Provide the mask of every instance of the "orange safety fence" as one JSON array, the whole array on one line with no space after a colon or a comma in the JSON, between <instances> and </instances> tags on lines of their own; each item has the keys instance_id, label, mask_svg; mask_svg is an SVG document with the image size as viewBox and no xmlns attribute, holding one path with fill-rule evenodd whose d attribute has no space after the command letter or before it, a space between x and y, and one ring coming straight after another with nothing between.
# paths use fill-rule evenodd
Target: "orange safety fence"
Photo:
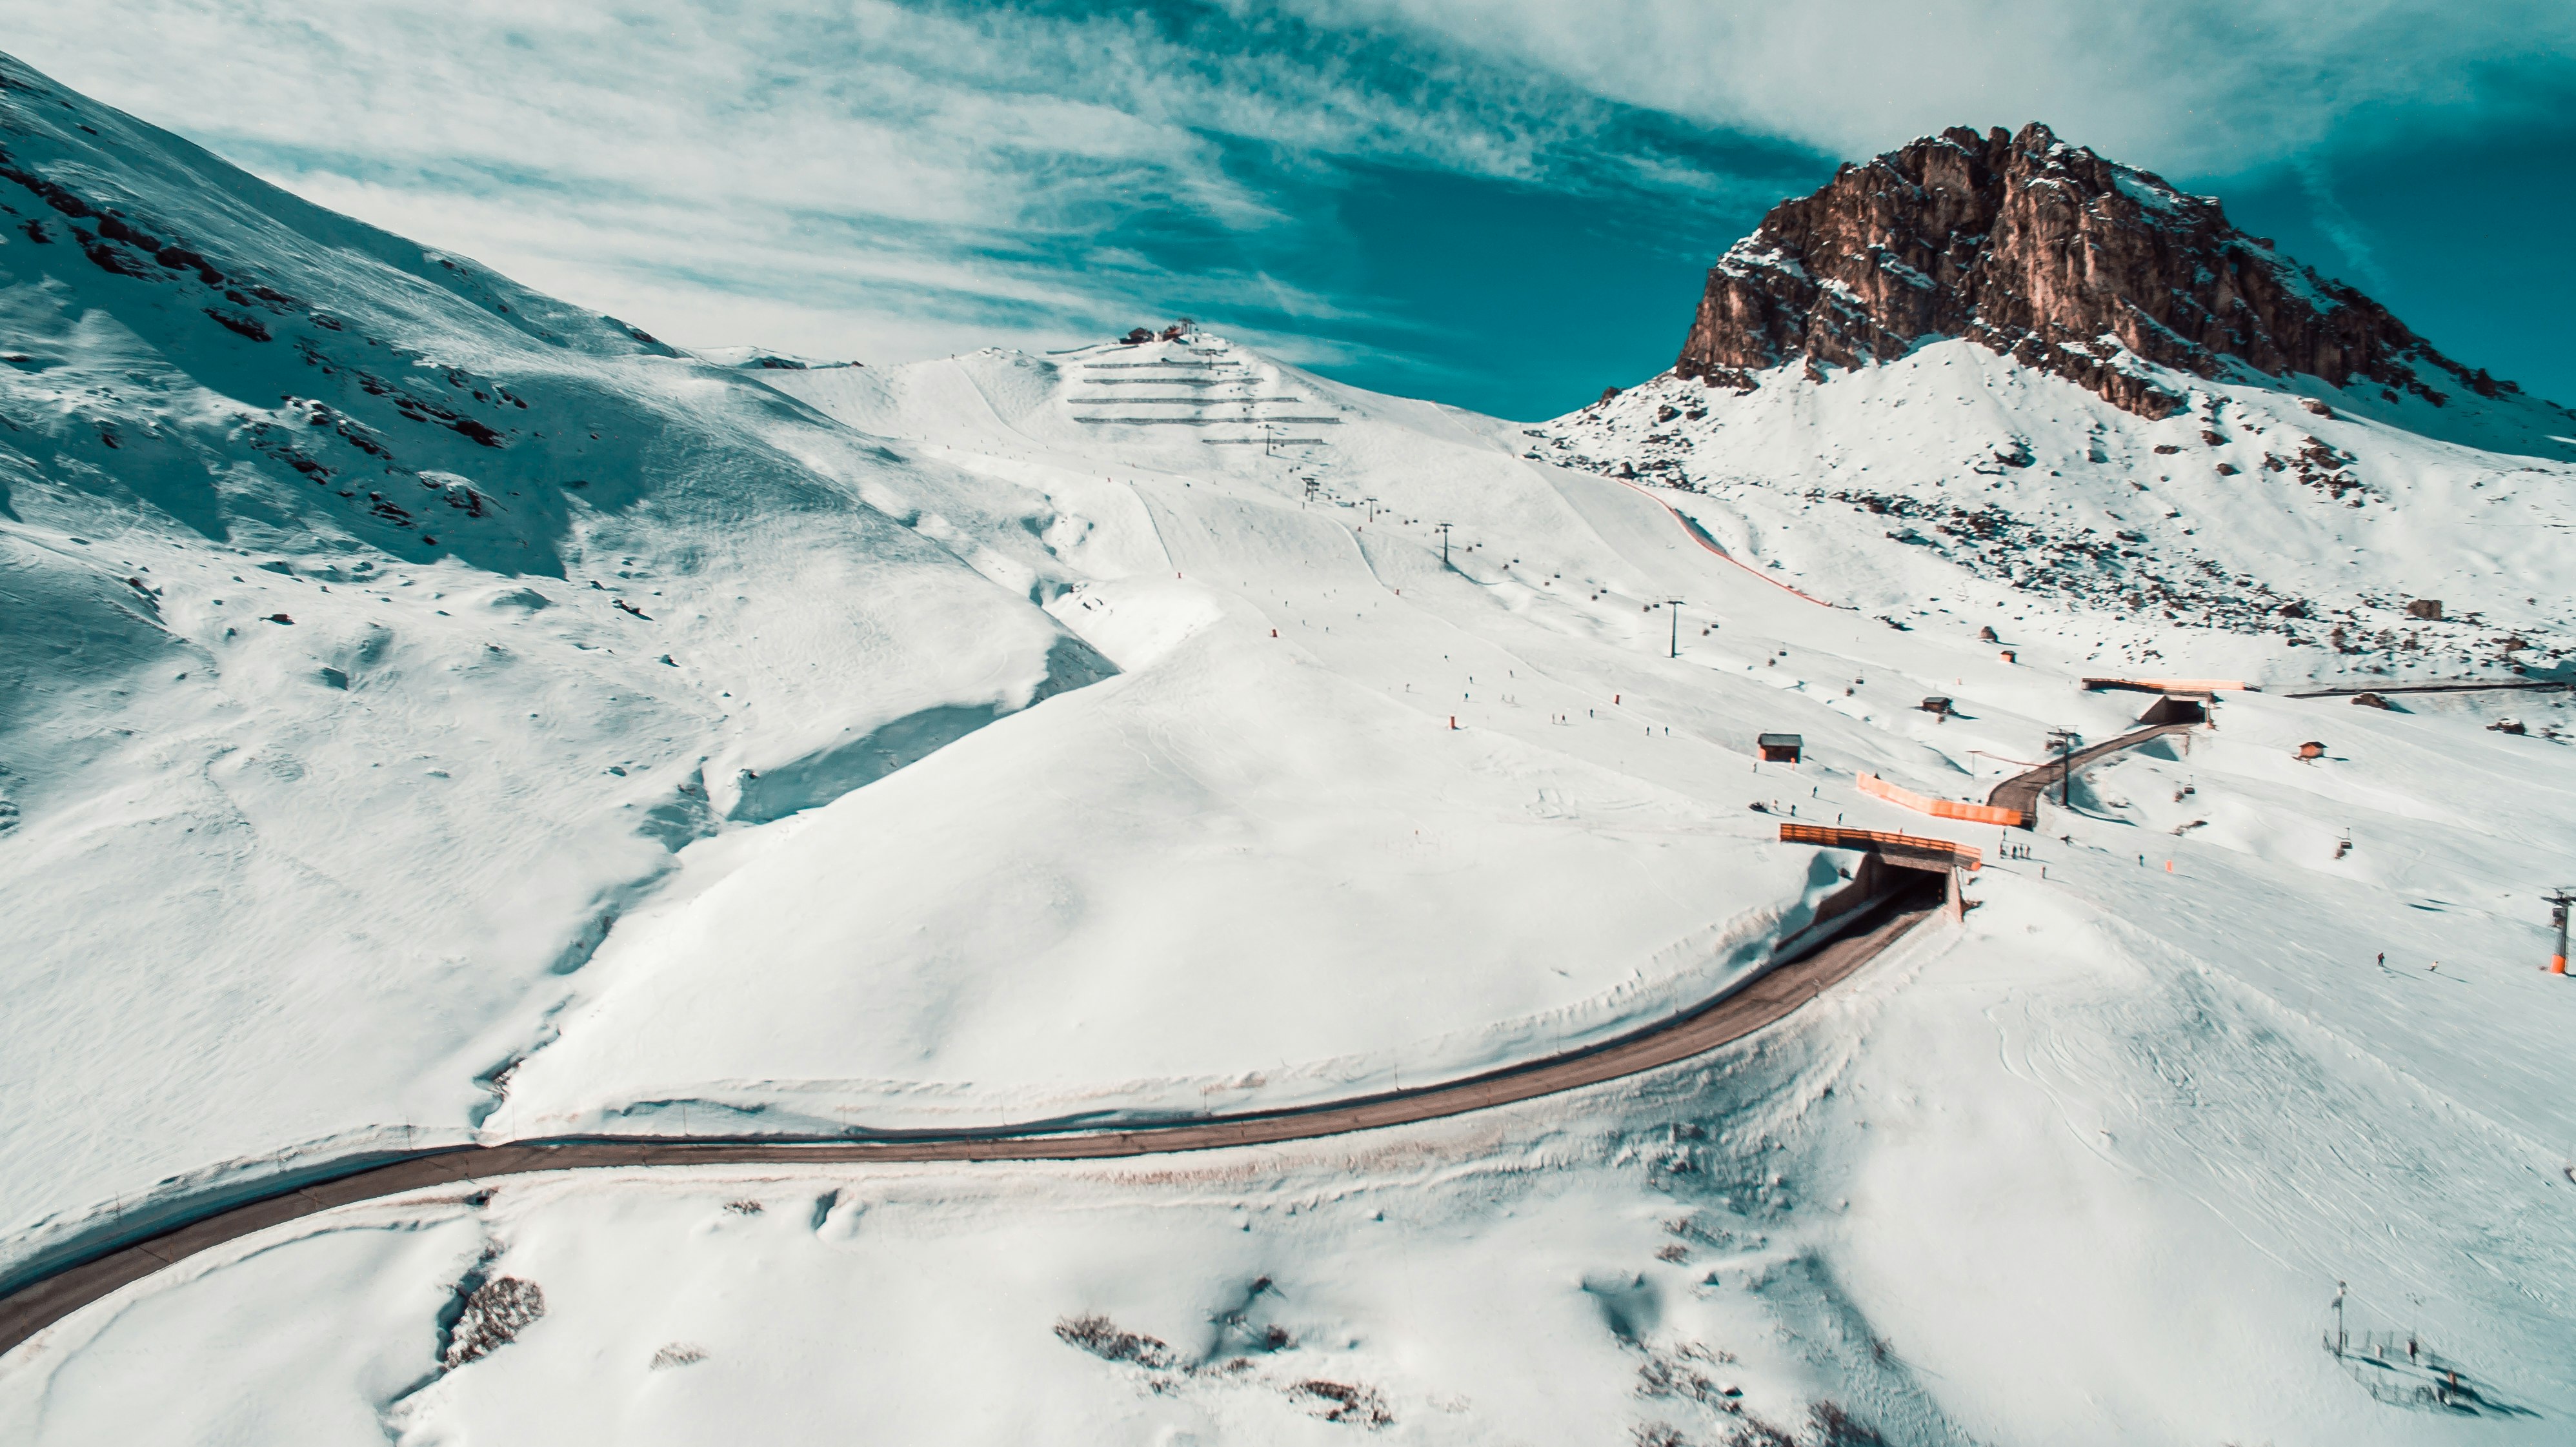
<instances>
[{"instance_id":1,"label":"orange safety fence","mask_svg":"<svg viewBox=\"0 0 2576 1447\"><path fill-rule=\"evenodd\" d=\"M1830 847L1915 854L1944 854L1952 856L1961 867L1972 871L1982 868L1982 852L1976 848L1941 839L1845 827L1782 822L1779 827L1780 842L1813 844Z\"/></svg>"},{"instance_id":2,"label":"orange safety fence","mask_svg":"<svg viewBox=\"0 0 2576 1447\"><path fill-rule=\"evenodd\" d=\"M2255 691L2242 680L2188 679L2134 679L2103 677L2087 677L2082 680L2082 686L2086 691L2111 690L2181 693L2212 693L2220 691Z\"/></svg>"},{"instance_id":3,"label":"orange safety fence","mask_svg":"<svg viewBox=\"0 0 2576 1447\"><path fill-rule=\"evenodd\" d=\"M1862 792L1932 816L2007 827L2019 827L2024 821L2022 810L1932 797L1893 785L1872 774L1864 773L1858 777L1858 786Z\"/></svg>"}]
</instances>

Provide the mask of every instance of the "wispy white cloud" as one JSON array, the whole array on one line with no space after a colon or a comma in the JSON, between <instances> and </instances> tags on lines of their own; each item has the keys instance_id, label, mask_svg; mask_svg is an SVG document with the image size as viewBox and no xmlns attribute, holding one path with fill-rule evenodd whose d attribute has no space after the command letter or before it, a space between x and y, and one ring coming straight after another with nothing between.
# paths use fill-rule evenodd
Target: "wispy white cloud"
<instances>
[{"instance_id":1,"label":"wispy white cloud","mask_svg":"<svg viewBox=\"0 0 2576 1447\"><path fill-rule=\"evenodd\" d=\"M2286 160L2355 125L2492 124L2500 111L2564 105L2564 90L2528 90L2515 77L2554 60L2562 77L2576 54L2576 8L2558 0L2361 0L2330 6L2295 0L2174 0L2147 6L2036 0L1801 0L1794 4L1713 3L1703 0L1299 0L1317 21L1373 32L1398 24L1469 50L1542 69L1603 98L1801 140L1852 158L1949 126L2049 121L2065 135L2142 165L2221 175Z\"/></svg>"},{"instance_id":2,"label":"wispy white cloud","mask_svg":"<svg viewBox=\"0 0 2576 1447\"><path fill-rule=\"evenodd\" d=\"M1229 177L1220 137L1255 132L1282 146L1381 144L1481 164L1495 151L1442 134L1436 112L1409 123L1398 108L1282 100L1288 85L1245 83L1242 68L1279 62L1200 54L1143 22L907 11L887 4L674 5L606 10L410 0L320 10L278 1L99 0L94 6L0 5L22 55L72 84L198 138L305 195L595 304L627 306L675 334L758 323L768 341L815 351L912 351L927 320L949 325L951 346L1022 335L1046 339L1134 311L1164 280L1150 263L1092 245L1140 205L1226 234L1255 235L1290 222L1270 196ZM1197 288L1227 289L1220 265Z\"/></svg>"},{"instance_id":3,"label":"wispy white cloud","mask_svg":"<svg viewBox=\"0 0 2576 1447\"><path fill-rule=\"evenodd\" d=\"M2328 167L2313 158L2306 158L2295 166L2301 187L2311 206L2320 230L2332 241L2359 282L2371 291L2386 295L2391 279L2378 260L2377 251L2366 231L2337 196Z\"/></svg>"},{"instance_id":4,"label":"wispy white cloud","mask_svg":"<svg viewBox=\"0 0 2576 1447\"><path fill-rule=\"evenodd\" d=\"M1617 111L1543 74L1448 50L1198 5L1101 13L800 0L536 7L485 0L403 0L320 8L289 0L94 0L77 7L9 0L0 10L23 57L86 91L198 138L299 193L696 343L756 338L805 351L883 356L996 341L1053 340L1146 314L1175 293L1316 321L1357 319L1353 301L1281 281L1263 257L1307 244L1320 223L1279 192L1238 175L1245 147L1275 181L1342 156L1535 179ZM1160 258L1136 250L1139 226L1167 234Z\"/></svg>"},{"instance_id":5,"label":"wispy white cloud","mask_svg":"<svg viewBox=\"0 0 2576 1447\"><path fill-rule=\"evenodd\" d=\"M1277 337L1333 331L1350 355L1378 355L1424 333L1335 259L1337 169L1356 163L1466 174L1622 202L1650 192L1712 214L1750 215L1806 174L1801 147L1858 156L1947 124L2044 120L2125 160L2204 176L2298 158L2349 127L2456 116L2511 87L2491 59L2576 54L2576 9L2560 3L2366 0L2328 9L2276 0L2186 0L2147 9L2023 0L1821 0L1759 5L1696 0L1210 0L1100 6L877 0L618 0L564 7L505 0L81 0L0 0L7 46L68 83L197 139L300 193L694 344L751 341L812 353L894 358L1000 342L1049 346L1186 305ZM1725 151L1748 136L1784 138L1766 171ZM1676 251L1715 254L1732 236L1678 234Z\"/></svg>"}]
</instances>

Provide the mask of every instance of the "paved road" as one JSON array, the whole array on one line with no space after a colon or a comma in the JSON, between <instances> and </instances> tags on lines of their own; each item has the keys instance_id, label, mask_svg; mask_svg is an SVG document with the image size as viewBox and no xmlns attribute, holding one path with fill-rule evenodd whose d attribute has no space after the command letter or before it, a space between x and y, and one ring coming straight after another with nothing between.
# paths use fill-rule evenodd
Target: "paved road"
<instances>
[{"instance_id":1,"label":"paved road","mask_svg":"<svg viewBox=\"0 0 2576 1447\"><path fill-rule=\"evenodd\" d=\"M2019 810L2029 823L2024 827L2036 828L2038 802L2043 793L2060 779L2062 770L2080 771L2103 758L2140 745L2165 734L2183 732L2196 725L2185 723L2152 725L2075 752L2063 764L2053 761L2015 776L1999 784L1989 797L1990 805Z\"/></svg>"},{"instance_id":2,"label":"paved road","mask_svg":"<svg viewBox=\"0 0 2576 1447\"><path fill-rule=\"evenodd\" d=\"M1847 932L1772 966L1686 1013L1606 1043L1442 1084L1333 1103L1124 1130L1065 1133L914 1134L866 1139L593 1139L478 1146L426 1152L240 1204L26 1284L0 1300L0 1353L77 1309L197 1252L281 1223L345 1205L437 1186L468 1185L503 1176L574 1169L761 1164L791 1166L878 1162L974 1162L1116 1158L1306 1140L1452 1116L1582 1088L1687 1059L1775 1023L1846 977L1916 925L1938 914L1936 875L1897 871L1923 893L1889 895L1851 911Z\"/></svg>"},{"instance_id":3,"label":"paved road","mask_svg":"<svg viewBox=\"0 0 2576 1447\"><path fill-rule=\"evenodd\" d=\"M2576 684L2566 679L2548 680L2490 680L2339 686L2289 693L2288 697L2301 699L2351 696L2365 693L2380 694L2400 694L2493 691L2576 691Z\"/></svg>"}]
</instances>

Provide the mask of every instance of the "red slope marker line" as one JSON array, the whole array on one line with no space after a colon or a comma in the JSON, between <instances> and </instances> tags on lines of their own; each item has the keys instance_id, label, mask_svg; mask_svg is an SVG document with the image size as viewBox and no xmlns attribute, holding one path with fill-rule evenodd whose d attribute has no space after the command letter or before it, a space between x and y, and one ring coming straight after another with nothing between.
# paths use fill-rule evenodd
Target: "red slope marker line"
<instances>
[{"instance_id":1,"label":"red slope marker line","mask_svg":"<svg viewBox=\"0 0 2576 1447\"><path fill-rule=\"evenodd\" d=\"M1666 500L1625 478L1607 477L1612 481L1628 487L1653 501L1670 514L1691 540L1705 550L1773 586L1820 607L1832 608L1836 605L1813 596L1794 586L1752 568L1703 536L1698 528Z\"/></svg>"}]
</instances>

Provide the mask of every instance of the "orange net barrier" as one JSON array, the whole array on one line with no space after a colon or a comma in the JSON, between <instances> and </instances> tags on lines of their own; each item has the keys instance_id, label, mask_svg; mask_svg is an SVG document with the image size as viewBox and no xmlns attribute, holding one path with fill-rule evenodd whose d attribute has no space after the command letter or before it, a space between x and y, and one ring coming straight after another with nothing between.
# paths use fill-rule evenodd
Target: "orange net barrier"
<instances>
[{"instance_id":1,"label":"orange net barrier","mask_svg":"<svg viewBox=\"0 0 2576 1447\"><path fill-rule=\"evenodd\" d=\"M1779 825L1780 841L1914 856L1949 855L1958 866L1972 871L1982 867L1982 851L1947 840L1880 831L1785 822Z\"/></svg>"},{"instance_id":2,"label":"orange net barrier","mask_svg":"<svg viewBox=\"0 0 2576 1447\"><path fill-rule=\"evenodd\" d=\"M1857 780L1861 792L1937 817L2008 827L2019 827L2025 820L2024 812L2013 808L1936 798L1895 786L1872 774L1862 773Z\"/></svg>"}]
</instances>

